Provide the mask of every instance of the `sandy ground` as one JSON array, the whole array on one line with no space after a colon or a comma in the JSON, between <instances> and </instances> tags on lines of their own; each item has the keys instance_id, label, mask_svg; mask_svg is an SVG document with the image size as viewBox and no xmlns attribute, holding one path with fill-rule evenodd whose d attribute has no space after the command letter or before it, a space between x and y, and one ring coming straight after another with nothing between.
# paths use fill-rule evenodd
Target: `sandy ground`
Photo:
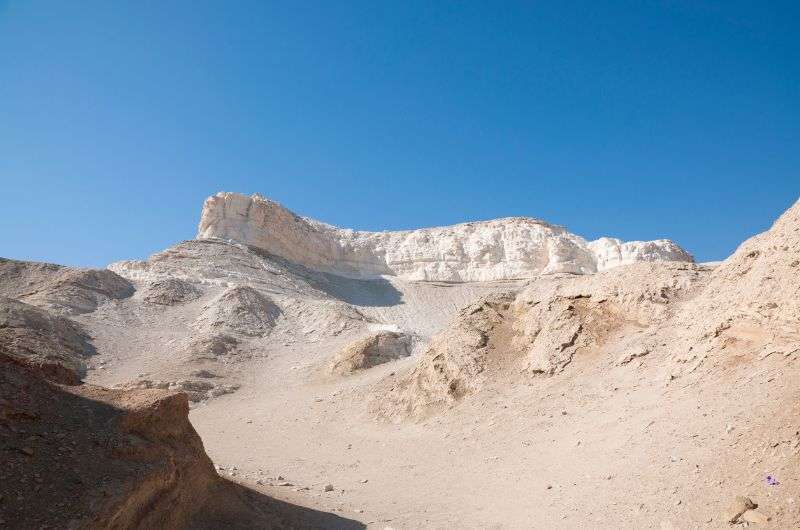
<instances>
[{"instance_id":1,"label":"sandy ground","mask_svg":"<svg viewBox=\"0 0 800 530\"><path fill-rule=\"evenodd\" d=\"M748 367L730 367L712 384L682 382L667 386L658 366L630 365L608 371L603 356L578 361L570 374L483 391L442 416L419 423L384 424L367 416L359 388L382 375L378 372L330 384L314 380L314 352L305 352L306 366L297 366L298 352L287 351L252 369L253 386L194 409L190 416L213 460L235 479L278 498L327 511L335 511L364 522L370 528L727 528L721 516L734 496L744 494L758 500L767 511L797 513L798 477L783 474L797 456L788 417L798 418L798 368L786 369L782 359L764 359L755 373ZM785 422L758 414L775 400L793 404ZM407 370L410 360L379 368L380 372ZM767 486L765 474L778 475L780 486Z\"/></svg>"}]
</instances>

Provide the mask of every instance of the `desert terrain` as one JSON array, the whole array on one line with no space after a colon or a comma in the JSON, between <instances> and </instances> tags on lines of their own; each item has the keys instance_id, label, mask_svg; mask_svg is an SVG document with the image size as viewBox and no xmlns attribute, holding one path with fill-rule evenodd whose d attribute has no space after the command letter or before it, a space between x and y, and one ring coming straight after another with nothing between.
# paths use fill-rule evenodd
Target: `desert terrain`
<instances>
[{"instance_id":1,"label":"desert terrain","mask_svg":"<svg viewBox=\"0 0 800 530\"><path fill-rule=\"evenodd\" d=\"M673 241L625 242L607 237L591 242L543 220L518 217L402 232L359 232L304 218L263 197L220 192L204 203L196 239L181 242L142 261L122 261L97 270L3 259L0 263L0 437L5 462L0 473L0 524L10 528L141 528L624 529L800 528L800 202L782 214L771 229L748 240L722 263L700 264Z\"/></svg>"}]
</instances>

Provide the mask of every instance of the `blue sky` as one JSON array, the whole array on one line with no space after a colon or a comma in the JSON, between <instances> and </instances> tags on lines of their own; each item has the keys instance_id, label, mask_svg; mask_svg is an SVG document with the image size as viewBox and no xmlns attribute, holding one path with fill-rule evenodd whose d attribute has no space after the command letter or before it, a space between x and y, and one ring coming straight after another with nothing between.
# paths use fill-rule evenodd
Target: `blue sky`
<instances>
[{"instance_id":1,"label":"blue sky","mask_svg":"<svg viewBox=\"0 0 800 530\"><path fill-rule=\"evenodd\" d=\"M703 260L723 259L745 238L764 229L800 196L800 43L795 30L800 11L794 2L418 2L116 1L0 1L0 256L96 267L118 259L141 258L194 235L203 198L220 190L262 193L301 213L338 225L371 230L409 228L515 215L541 217L591 239L605 234L626 239L672 238Z\"/></svg>"}]
</instances>

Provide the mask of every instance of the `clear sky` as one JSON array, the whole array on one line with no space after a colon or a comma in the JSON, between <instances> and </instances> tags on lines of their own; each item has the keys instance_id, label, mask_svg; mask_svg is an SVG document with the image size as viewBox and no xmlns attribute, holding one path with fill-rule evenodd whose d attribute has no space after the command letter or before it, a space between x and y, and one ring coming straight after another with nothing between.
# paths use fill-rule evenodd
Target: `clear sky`
<instances>
[{"instance_id":1,"label":"clear sky","mask_svg":"<svg viewBox=\"0 0 800 530\"><path fill-rule=\"evenodd\" d=\"M0 1L0 256L96 267L118 259L141 258L194 235L203 198L218 191L259 192L304 215L342 226L373 230L410 228L516 215L538 216L590 239L604 235L630 239L672 238L702 260L723 259L745 238L764 229L800 195L800 9L797 2L628 1L624 2L327 1L318 3L253 1Z\"/></svg>"}]
</instances>

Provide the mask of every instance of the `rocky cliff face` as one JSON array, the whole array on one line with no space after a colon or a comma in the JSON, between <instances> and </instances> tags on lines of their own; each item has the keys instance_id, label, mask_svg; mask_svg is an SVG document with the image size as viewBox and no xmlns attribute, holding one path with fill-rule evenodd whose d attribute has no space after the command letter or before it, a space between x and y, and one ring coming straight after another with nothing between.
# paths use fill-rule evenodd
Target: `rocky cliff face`
<instances>
[{"instance_id":1,"label":"rocky cliff face","mask_svg":"<svg viewBox=\"0 0 800 530\"><path fill-rule=\"evenodd\" d=\"M231 240L253 246L315 270L356 278L374 278L383 275L397 276L406 280L464 282L527 278L543 274L562 273L585 274L639 261L693 261L692 256L671 241L624 242L609 237L590 242L560 227L533 218L517 217L406 231L370 232L339 228L296 215L279 204L256 194L250 197L233 193L219 193L207 199L204 205L197 238Z\"/></svg>"},{"instance_id":2,"label":"rocky cliff face","mask_svg":"<svg viewBox=\"0 0 800 530\"><path fill-rule=\"evenodd\" d=\"M0 353L0 429L4 442L4 464L0 482L0 496L3 501L0 524L13 528L117 529L154 528L174 529L187 527L188 520L209 500L213 489L221 482L203 448L202 442L188 420L188 403L185 395L158 390L130 391L110 390L89 385L61 386L45 380L37 368Z\"/></svg>"}]
</instances>

